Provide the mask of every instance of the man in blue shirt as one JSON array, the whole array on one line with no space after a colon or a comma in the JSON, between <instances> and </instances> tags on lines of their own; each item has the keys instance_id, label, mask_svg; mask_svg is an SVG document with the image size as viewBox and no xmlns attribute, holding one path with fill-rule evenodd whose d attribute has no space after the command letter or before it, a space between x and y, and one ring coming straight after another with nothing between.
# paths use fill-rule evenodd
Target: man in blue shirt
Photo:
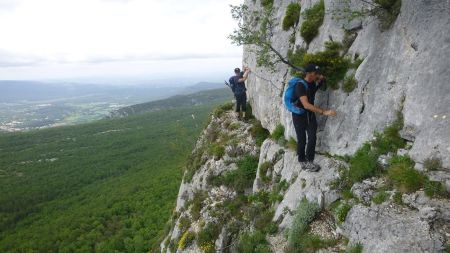
<instances>
[{"instance_id":1,"label":"man in blue shirt","mask_svg":"<svg viewBox=\"0 0 450 253\"><path fill-rule=\"evenodd\" d=\"M236 72L234 76L230 77L229 82L230 82L230 86L234 94L236 102L236 106L235 110L238 116L238 118L241 118L240 113L242 109L243 114L242 118L246 119L245 118L246 114L246 106L247 100L245 82L247 80L248 76L251 72L249 68L244 68L244 72L240 72L242 71L238 68L235 68L234 72Z\"/></svg>"}]
</instances>

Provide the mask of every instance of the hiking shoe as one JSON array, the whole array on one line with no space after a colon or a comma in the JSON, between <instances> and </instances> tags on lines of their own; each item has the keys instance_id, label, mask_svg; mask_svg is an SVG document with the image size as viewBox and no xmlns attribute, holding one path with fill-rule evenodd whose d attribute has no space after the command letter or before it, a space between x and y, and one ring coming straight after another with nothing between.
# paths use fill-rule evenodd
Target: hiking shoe
<instances>
[{"instance_id":1,"label":"hiking shoe","mask_svg":"<svg viewBox=\"0 0 450 253\"><path fill-rule=\"evenodd\" d=\"M303 162L299 161L300 165L302 170L306 170L306 169L308 165L308 163L307 162Z\"/></svg>"},{"instance_id":2,"label":"hiking shoe","mask_svg":"<svg viewBox=\"0 0 450 253\"><path fill-rule=\"evenodd\" d=\"M316 172L320 170L321 168L320 166L312 162L307 162L305 169L306 170L310 172Z\"/></svg>"}]
</instances>

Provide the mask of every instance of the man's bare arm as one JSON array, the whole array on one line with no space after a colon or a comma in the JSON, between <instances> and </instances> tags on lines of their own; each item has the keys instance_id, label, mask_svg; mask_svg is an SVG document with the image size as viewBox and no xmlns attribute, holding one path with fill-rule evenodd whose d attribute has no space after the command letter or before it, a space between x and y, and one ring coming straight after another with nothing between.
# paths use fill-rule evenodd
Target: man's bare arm
<instances>
[{"instance_id":1,"label":"man's bare arm","mask_svg":"<svg viewBox=\"0 0 450 253\"><path fill-rule=\"evenodd\" d=\"M245 82L247 79L250 72L250 70L251 69L247 68L244 73L243 78L241 78L237 81L241 82Z\"/></svg>"},{"instance_id":2,"label":"man's bare arm","mask_svg":"<svg viewBox=\"0 0 450 253\"><path fill-rule=\"evenodd\" d=\"M301 99L300 100L305 109L310 111L328 116L336 116L336 112L333 110L328 110L322 109L309 103L307 96L303 96L299 98Z\"/></svg>"}]
</instances>

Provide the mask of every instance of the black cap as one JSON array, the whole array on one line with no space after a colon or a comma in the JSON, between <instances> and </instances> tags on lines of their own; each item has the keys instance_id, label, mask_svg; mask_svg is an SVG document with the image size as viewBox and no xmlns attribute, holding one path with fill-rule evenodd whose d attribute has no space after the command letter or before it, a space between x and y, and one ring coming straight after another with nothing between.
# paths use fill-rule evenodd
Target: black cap
<instances>
[{"instance_id":1,"label":"black cap","mask_svg":"<svg viewBox=\"0 0 450 253\"><path fill-rule=\"evenodd\" d=\"M241 72L240 68L235 68L234 71L236 73L240 73Z\"/></svg>"},{"instance_id":2,"label":"black cap","mask_svg":"<svg viewBox=\"0 0 450 253\"><path fill-rule=\"evenodd\" d=\"M320 67L317 65L313 64L309 64L305 67L304 72L306 73L315 72L320 73Z\"/></svg>"}]
</instances>

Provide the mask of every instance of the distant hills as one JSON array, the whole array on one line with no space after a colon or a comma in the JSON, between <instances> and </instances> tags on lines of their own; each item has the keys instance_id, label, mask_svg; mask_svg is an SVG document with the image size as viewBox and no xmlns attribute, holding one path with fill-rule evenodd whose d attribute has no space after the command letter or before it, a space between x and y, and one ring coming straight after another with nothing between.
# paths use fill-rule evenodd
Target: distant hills
<instances>
[{"instance_id":1,"label":"distant hills","mask_svg":"<svg viewBox=\"0 0 450 253\"><path fill-rule=\"evenodd\" d=\"M120 108L136 104L163 99L180 94L191 94L199 91L223 88L225 84L205 82L199 83L189 86L163 85L132 85L118 86L110 85L62 83L48 83L25 81L0 81L0 131L10 132L86 123L104 118ZM186 98L195 104L202 103L210 98L206 97L196 99L195 96L191 98ZM177 104L172 100L170 104Z\"/></svg>"},{"instance_id":2,"label":"distant hills","mask_svg":"<svg viewBox=\"0 0 450 253\"><path fill-rule=\"evenodd\" d=\"M186 107L200 105L210 103L214 103L223 102L232 98L232 94L229 88L223 88L221 89L216 89L212 90L202 91L195 93L182 95L178 95L171 97L167 99L138 104L122 108L114 111L110 114L109 118L118 118L123 117L155 111L177 108L182 107ZM203 89L212 85L210 84L205 84L201 86Z\"/></svg>"},{"instance_id":3,"label":"distant hills","mask_svg":"<svg viewBox=\"0 0 450 253\"><path fill-rule=\"evenodd\" d=\"M225 85L219 83L201 82L190 86L170 85L124 85L120 86L114 85L85 84L67 83L50 83L30 81L16 81L0 80L0 103L14 103L26 101L30 102L48 100L66 99L68 98L101 96L124 100L133 100L137 103L158 99L162 99L173 95L191 93L203 90L221 88Z\"/></svg>"}]
</instances>

